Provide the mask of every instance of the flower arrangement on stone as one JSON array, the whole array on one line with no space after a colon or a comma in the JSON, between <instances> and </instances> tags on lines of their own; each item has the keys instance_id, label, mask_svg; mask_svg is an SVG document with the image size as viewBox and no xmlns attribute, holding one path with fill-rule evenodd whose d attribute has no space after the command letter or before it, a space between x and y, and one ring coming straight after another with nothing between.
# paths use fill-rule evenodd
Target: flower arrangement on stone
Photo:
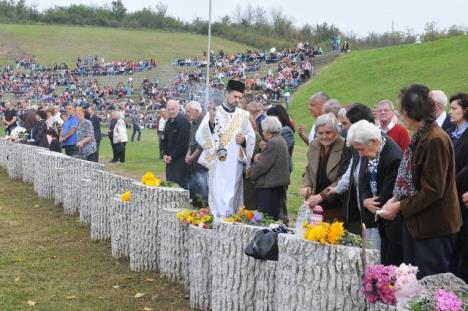
<instances>
[{"instance_id":1,"label":"flower arrangement on stone","mask_svg":"<svg viewBox=\"0 0 468 311\"><path fill-rule=\"evenodd\" d=\"M227 222L232 223L243 223L251 225L262 226L268 226L275 222L271 217L260 212L259 211L249 210L242 206L238 213L233 214L223 219Z\"/></svg>"},{"instance_id":2,"label":"flower arrangement on stone","mask_svg":"<svg viewBox=\"0 0 468 311\"><path fill-rule=\"evenodd\" d=\"M152 172L148 171L142 176L141 181L144 185L154 187L159 187L161 184L161 179L155 176Z\"/></svg>"},{"instance_id":3,"label":"flower arrangement on stone","mask_svg":"<svg viewBox=\"0 0 468 311\"><path fill-rule=\"evenodd\" d=\"M412 300L409 305L409 309L412 311L433 311L431 310L440 311L460 311L464 310L464 304L462 300L453 292L449 290L439 288L431 295L425 295L422 297Z\"/></svg>"},{"instance_id":4,"label":"flower arrangement on stone","mask_svg":"<svg viewBox=\"0 0 468 311\"><path fill-rule=\"evenodd\" d=\"M418 268L414 266L405 264L402 264L398 267L394 266L374 265L366 268L364 276L364 293L368 301L372 303L381 302L390 305L398 305L403 306L417 296L425 293L425 289L418 281L416 277L418 270Z\"/></svg>"},{"instance_id":5,"label":"flower arrangement on stone","mask_svg":"<svg viewBox=\"0 0 468 311\"><path fill-rule=\"evenodd\" d=\"M213 216L207 208L202 208L199 210L189 210L185 209L181 211L177 212L176 216L182 223L202 227L200 228L208 229L212 228Z\"/></svg>"},{"instance_id":6,"label":"flower arrangement on stone","mask_svg":"<svg viewBox=\"0 0 468 311\"><path fill-rule=\"evenodd\" d=\"M124 192L122 195L121 193L120 200L123 202L129 202L131 199L131 192L129 191Z\"/></svg>"},{"instance_id":7,"label":"flower arrangement on stone","mask_svg":"<svg viewBox=\"0 0 468 311\"><path fill-rule=\"evenodd\" d=\"M338 244L343 238L345 234L344 223L336 221L330 224L326 222L312 223L304 223L303 227L305 228L304 237L305 240L314 241L318 242L322 244Z\"/></svg>"},{"instance_id":8,"label":"flower arrangement on stone","mask_svg":"<svg viewBox=\"0 0 468 311\"><path fill-rule=\"evenodd\" d=\"M5 138L8 140L10 140L15 142L19 142L27 139L27 131L25 128L21 127L17 127L13 129L10 135Z\"/></svg>"}]
</instances>

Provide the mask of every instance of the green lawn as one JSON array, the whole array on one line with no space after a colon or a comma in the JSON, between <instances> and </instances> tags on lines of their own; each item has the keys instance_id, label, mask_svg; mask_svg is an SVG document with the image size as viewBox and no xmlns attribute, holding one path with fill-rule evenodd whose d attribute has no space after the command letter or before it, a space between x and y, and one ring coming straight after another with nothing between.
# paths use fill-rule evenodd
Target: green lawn
<instances>
[{"instance_id":1,"label":"green lawn","mask_svg":"<svg viewBox=\"0 0 468 311\"><path fill-rule=\"evenodd\" d=\"M74 65L77 56L94 55L110 60L136 60L154 58L161 64L168 64L174 57L201 56L207 45L207 37L190 33L157 31L137 29L118 29L98 27L90 27L51 25L32 25L0 24L0 63L10 63L18 56L36 56L41 64L55 64L63 61L70 65ZM244 51L250 47L243 44L216 37L212 37L213 50L218 51L222 48L226 52L231 53Z\"/></svg>"},{"instance_id":2,"label":"green lawn","mask_svg":"<svg viewBox=\"0 0 468 311\"><path fill-rule=\"evenodd\" d=\"M5 171L0 168L0 310L4 311L23 310L66 311L105 310L143 310L148 307L154 310L189 310L189 302L183 287L161 278L155 273L135 273L130 271L128 261L116 261L111 256L111 246L109 242L94 242L90 240L89 226L81 225L76 217L64 217L62 209L54 206L53 202L38 199L34 193L32 185L9 180ZM137 293L146 294L140 298L134 298ZM36 305L31 307L28 302Z\"/></svg>"}]
</instances>

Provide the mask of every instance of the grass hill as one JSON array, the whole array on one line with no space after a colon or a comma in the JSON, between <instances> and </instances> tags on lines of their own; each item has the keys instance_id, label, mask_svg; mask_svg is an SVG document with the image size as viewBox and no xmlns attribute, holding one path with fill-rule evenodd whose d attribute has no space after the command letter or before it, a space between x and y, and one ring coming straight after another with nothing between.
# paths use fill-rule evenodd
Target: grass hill
<instances>
[{"instance_id":1,"label":"grass hill","mask_svg":"<svg viewBox=\"0 0 468 311\"><path fill-rule=\"evenodd\" d=\"M57 25L34 25L0 24L0 64L11 63L16 57L36 55L40 64L55 64L63 61L70 65L74 64L77 56L94 55L110 60L121 60L128 59L137 60L155 57L160 64L169 63L173 58L202 55L207 47L207 37L188 33L132 29L118 29L94 27L65 26ZM229 53L244 51L250 47L246 45L224 39L212 37L212 47L216 52L222 48Z\"/></svg>"},{"instance_id":2,"label":"grass hill","mask_svg":"<svg viewBox=\"0 0 468 311\"><path fill-rule=\"evenodd\" d=\"M317 91L326 91L331 97L339 99L341 103L359 102L372 105L383 99L390 99L394 101L399 91L403 87L413 83L421 83L433 89L441 89L450 94L461 91L468 91L468 36L462 36L425 43L353 52L340 58L336 61L322 70L318 76L295 93L292 99L291 111L297 122L311 124L310 115L307 111L308 98Z\"/></svg>"}]
</instances>

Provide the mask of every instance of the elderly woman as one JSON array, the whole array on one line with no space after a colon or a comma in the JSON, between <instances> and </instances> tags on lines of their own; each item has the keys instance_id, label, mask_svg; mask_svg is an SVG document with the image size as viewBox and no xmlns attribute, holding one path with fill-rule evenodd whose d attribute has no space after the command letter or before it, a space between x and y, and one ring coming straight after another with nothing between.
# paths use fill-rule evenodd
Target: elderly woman
<instances>
[{"instance_id":1,"label":"elderly woman","mask_svg":"<svg viewBox=\"0 0 468 311\"><path fill-rule=\"evenodd\" d=\"M126 142L128 141L127 130L126 124L124 120L124 114L114 111L112 113L113 117L117 118L113 132L113 144L115 145L116 157L116 161L120 161L122 163L126 162L125 161Z\"/></svg>"},{"instance_id":2,"label":"elderly woman","mask_svg":"<svg viewBox=\"0 0 468 311\"><path fill-rule=\"evenodd\" d=\"M381 251L381 262L385 265L400 265L402 261L401 232L401 217L397 216L394 220L379 219L376 224L376 214L392 196L396 178L403 153L397 143L387 136L373 123L363 120L352 125L349 130L347 141L347 145L352 147L359 155L353 162L351 170L351 176L353 188L350 195L354 195L356 204L351 204L349 199L346 208L346 224L364 222L368 231L366 237L373 242L373 246Z\"/></svg>"},{"instance_id":3,"label":"elderly woman","mask_svg":"<svg viewBox=\"0 0 468 311\"><path fill-rule=\"evenodd\" d=\"M468 281L468 211L462 198L464 193L468 191L468 94L464 93L460 93L450 97L450 120L454 127L448 132L451 138L454 147L455 157L456 182L463 223L461 230L458 234L455 248L452 260L452 271L466 282Z\"/></svg>"},{"instance_id":4,"label":"elderly woman","mask_svg":"<svg viewBox=\"0 0 468 311\"><path fill-rule=\"evenodd\" d=\"M335 195L328 195L328 187L335 186L343 172L343 168L346 169L349 157L349 153L345 145L344 139L340 137L341 131L338 121L333 114L326 114L318 117L315 123L316 137L309 146L307 155L308 159L308 163L306 167L303 182L304 186L303 191L304 196L311 208L318 204L322 206L324 210L324 220L330 222L337 220L342 220L342 207L341 203Z\"/></svg>"},{"instance_id":5,"label":"elderly woman","mask_svg":"<svg viewBox=\"0 0 468 311\"><path fill-rule=\"evenodd\" d=\"M462 222L455 180L455 166L454 151L449 136L435 122L435 105L429 94L429 89L422 85L413 85L401 91L399 98L401 114L404 124L414 132L409 147L405 150L397 175L393 196L377 214L384 219L393 220L400 212L403 220L403 234L402 238L404 262L414 265L419 267L418 278L435 274L448 272L456 236L460 230Z\"/></svg>"},{"instance_id":6,"label":"elderly woman","mask_svg":"<svg viewBox=\"0 0 468 311\"><path fill-rule=\"evenodd\" d=\"M77 135L77 141L76 145L78 149L76 156L83 159L90 161L97 162L97 148L96 141L94 135L94 130L91 121L85 119L85 111L79 106L76 110L76 116L78 120Z\"/></svg>"},{"instance_id":7,"label":"elderly woman","mask_svg":"<svg viewBox=\"0 0 468 311\"><path fill-rule=\"evenodd\" d=\"M260 154L255 155L254 162L251 167L250 174L250 178L254 181L256 190L256 198L257 210L266 214L277 220L279 219L284 193L284 187L290 183L289 164L289 157L288 148L286 142L281 135L282 126L277 117L267 116L262 122L263 133L267 143Z\"/></svg>"}]
</instances>

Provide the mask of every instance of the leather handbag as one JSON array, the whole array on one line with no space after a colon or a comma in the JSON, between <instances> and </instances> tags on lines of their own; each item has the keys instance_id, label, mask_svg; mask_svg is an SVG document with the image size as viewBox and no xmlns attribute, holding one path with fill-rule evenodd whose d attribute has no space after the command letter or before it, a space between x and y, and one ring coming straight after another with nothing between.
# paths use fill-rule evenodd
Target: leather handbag
<instances>
[{"instance_id":1,"label":"leather handbag","mask_svg":"<svg viewBox=\"0 0 468 311\"><path fill-rule=\"evenodd\" d=\"M274 231L267 229L263 229L256 232L254 238L248 244L245 249L245 254L254 258L264 260L278 261L278 252L279 254L278 245L278 233Z\"/></svg>"}]
</instances>

